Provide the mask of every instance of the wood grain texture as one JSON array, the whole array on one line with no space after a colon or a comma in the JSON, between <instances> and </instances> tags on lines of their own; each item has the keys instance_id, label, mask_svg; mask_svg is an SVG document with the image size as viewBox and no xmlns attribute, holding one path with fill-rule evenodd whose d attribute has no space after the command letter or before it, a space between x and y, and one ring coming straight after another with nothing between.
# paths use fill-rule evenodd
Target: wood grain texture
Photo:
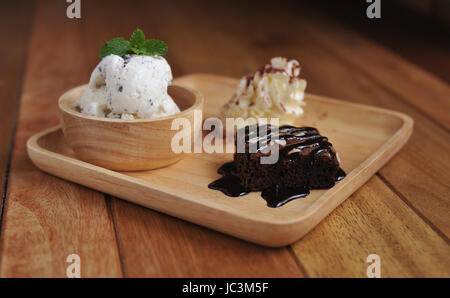
<instances>
[{"instance_id":1,"label":"wood grain texture","mask_svg":"<svg viewBox=\"0 0 450 298\"><path fill-rule=\"evenodd\" d=\"M3 139L0 145L0 183L2 195L0 201L0 226L1 228L3 206L6 189L7 167L10 156L10 151L13 139L14 124L17 117L17 111L22 85L23 73L26 62L27 48L31 26L31 18L34 6L33 1L11 1L2 1L2 8L0 14L0 39L4 41L8 41L8 46L4 46L0 47L0 57L3 57L0 72L0 117L1 121L0 130L0 134ZM20 9L17 14L7 13L16 8ZM16 29L10 31L10 26ZM8 59L3 58L8 56Z\"/></svg>"},{"instance_id":2,"label":"wood grain texture","mask_svg":"<svg viewBox=\"0 0 450 298\"><path fill-rule=\"evenodd\" d=\"M366 259L369 254L379 254L381 262L381 277L448 277L450 273L450 248L447 242L443 239L424 222L376 176L375 176L356 193L333 212L314 231L292 246L295 252L299 257L306 271L310 277L366 277L367 264Z\"/></svg>"},{"instance_id":3,"label":"wood grain texture","mask_svg":"<svg viewBox=\"0 0 450 298\"><path fill-rule=\"evenodd\" d=\"M233 238L169 216L131 204L122 200L114 199L111 203L117 230L124 274L129 277L270 277L301 277L303 275L286 248L266 248Z\"/></svg>"},{"instance_id":4,"label":"wood grain texture","mask_svg":"<svg viewBox=\"0 0 450 298\"><path fill-rule=\"evenodd\" d=\"M77 253L81 259L81 276L121 276L120 264L114 232L103 194L98 193L50 176L36 169L27 156L25 150L25 143L29 136L39 130L58 123L57 112L57 97L73 84L85 80L82 72L84 65L82 45L75 34L64 33L76 29L76 25L67 21L65 14L65 3L41 1L37 4L32 36L27 59L28 63L25 78L11 167L10 179L6 201L5 216L1 234L1 254L0 277L66 277L66 259L69 254ZM55 35L59 37L58 43L54 42ZM69 59L75 55L78 59Z\"/></svg>"},{"instance_id":5,"label":"wood grain texture","mask_svg":"<svg viewBox=\"0 0 450 298\"><path fill-rule=\"evenodd\" d=\"M337 56L345 61L348 66L357 68L370 76L373 81L385 86L408 103L420 110L439 123L448 130L450 129L450 119L448 112L450 109L450 102L449 98L450 90L450 86L444 81L408 61L400 58L388 51L358 34L322 17L313 10L306 9L304 22L311 24L310 26L303 26L304 30L318 40ZM321 34L324 32L329 32L326 34Z\"/></svg>"},{"instance_id":6,"label":"wood grain texture","mask_svg":"<svg viewBox=\"0 0 450 298\"><path fill-rule=\"evenodd\" d=\"M400 57L413 63L421 69L433 74L445 82L450 83L450 40L446 37L450 33L448 25L435 17L426 15L409 9L399 4L400 1L384 1L381 19L368 19L364 12L367 6L366 2L353 3L349 1L340 3L324 0L317 0L311 3L315 10L326 12L327 18L345 26L346 30L357 32L366 39ZM429 3L433 1L412 1L406 0L405 3ZM436 0L435 3L441 3L450 7L447 1ZM438 4L434 9L439 10ZM440 11L445 14L445 9Z\"/></svg>"}]
</instances>

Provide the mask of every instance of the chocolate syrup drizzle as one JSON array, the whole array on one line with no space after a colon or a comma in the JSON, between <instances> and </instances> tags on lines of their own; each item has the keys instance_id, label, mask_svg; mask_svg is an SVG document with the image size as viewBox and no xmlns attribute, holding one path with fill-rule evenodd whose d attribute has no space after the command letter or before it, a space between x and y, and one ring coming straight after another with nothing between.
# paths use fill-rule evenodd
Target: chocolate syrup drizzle
<instances>
[{"instance_id":1,"label":"chocolate syrup drizzle","mask_svg":"<svg viewBox=\"0 0 450 298\"><path fill-rule=\"evenodd\" d=\"M325 155L332 160L336 158L336 152L326 137L320 135L316 128L306 127L283 126L278 129L271 125L260 125L262 126L245 127L241 133L238 132L236 139L236 147L241 141L245 150L245 154L253 154L256 156L262 156L269 155L270 150L279 150L279 158L290 159L298 157L298 155L303 156ZM245 188L241 183L235 168L234 162L227 162L218 169L218 173L223 176L219 179L209 184L209 188L221 191L228 196L233 197L239 197L247 194L252 191ZM279 185L279 181L274 181L272 184L262 191L261 195L266 200L268 207L279 207L292 200L307 196L310 192L310 187L306 186L292 188ZM340 181L347 175L340 167L335 176L335 181Z\"/></svg>"}]
</instances>

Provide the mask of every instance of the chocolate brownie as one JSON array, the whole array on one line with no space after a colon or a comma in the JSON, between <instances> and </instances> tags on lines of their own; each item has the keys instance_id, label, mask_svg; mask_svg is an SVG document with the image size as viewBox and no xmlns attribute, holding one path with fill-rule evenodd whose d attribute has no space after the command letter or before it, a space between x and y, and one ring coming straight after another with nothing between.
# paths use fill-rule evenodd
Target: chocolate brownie
<instances>
[{"instance_id":1,"label":"chocolate brownie","mask_svg":"<svg viewBox=\"0 0 450 298\"><path fill-rule=\"evenodd\" d=\"M317 129L309 127L282 126L276 131L275 127L270 125L248 126L237 132L236 148L240 141L244 152L234 154L235 171L243 186L251 190L263 190L273 184L288 187L330 188L335 184L336 176L339 169L339 161L335 150L327 138L319 134ZM261 157L270 155L270 150L276 150L278 146L279 153L278 163L273 164L261 164ZM251 144L257 144L252 149Z\"/></svg>"},{"instance_id":2,"label":"chocolate brownie","mask_svg":"<svg viewBox=\"0 0 450 298\"><path fill-rule=\"evenodd\" d=\"M262 195L270 207L278 207L290 200L309 194L309 189L322 189L331 188L335 183L343 178L346 174L340 169L338 156L332 145L326 137L322 136L316 128L306 127L282 126L278 128L272 125L246 126L236 133L236 152L234 156L234 162L224 165L218 172L225 176L210 184L210 188L221 190L228 195L240 196L252 191L263 190ZM268 158L274 151L278 150L278 159L273 163L262 164L262 157Z\"/></svg>"}]
</instances>

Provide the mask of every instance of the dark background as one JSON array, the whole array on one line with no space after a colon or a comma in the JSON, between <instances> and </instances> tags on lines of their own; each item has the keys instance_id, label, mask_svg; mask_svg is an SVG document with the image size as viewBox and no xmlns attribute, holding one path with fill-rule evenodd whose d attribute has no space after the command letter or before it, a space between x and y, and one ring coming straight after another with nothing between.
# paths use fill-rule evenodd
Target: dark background
<instances>
[{"instance_id":1,"label":"dark background","mask_svg":"<svg viewBox=\"0 0 450 298\"><path fill-rule=\"evenodd\" d=\"M369 4L362 0L352 0L336 1L318 0L316 1L297 1L298 6L302 2L309 2L326 16L337 20L362 34L367 38L371 39L421 67L426 69L450 83L450 0L397 0L381 1L381 19L368 19L364 13Z\"/></svg>"}]
</instances>

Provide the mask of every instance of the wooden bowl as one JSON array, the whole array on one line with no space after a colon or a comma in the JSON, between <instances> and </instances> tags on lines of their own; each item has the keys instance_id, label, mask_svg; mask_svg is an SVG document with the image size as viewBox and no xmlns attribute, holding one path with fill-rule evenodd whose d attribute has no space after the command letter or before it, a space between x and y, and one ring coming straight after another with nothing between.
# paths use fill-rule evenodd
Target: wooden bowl
<instances>
[{"instance_id":1,"label":"wooden bowl","mask_svg":"<svg viewBox=\"0 0 450 298\"><path fill-rule=\"evenodd\" d=\"M201 119L194 119L194 111L203 109L204 98L198 91L175 85L169 86L168 92L179 107L181 112L174 115L153 119L142 119L132 120L104 118L86 115L79 112L75 109L77 99L80 98L87 85L82 85L68 91L61 96L58 102L60 113L60 119L65 139L78 158L89 163L113 170L122 171L133 171L154 169L166 166L178 161L183 157L184 153L175 154L171 148L171 139L178 132L171 129L172 120L179 117L188 118L192 129L196 128L191 140L201 134Z\"/></svg>"}]
</instances>

